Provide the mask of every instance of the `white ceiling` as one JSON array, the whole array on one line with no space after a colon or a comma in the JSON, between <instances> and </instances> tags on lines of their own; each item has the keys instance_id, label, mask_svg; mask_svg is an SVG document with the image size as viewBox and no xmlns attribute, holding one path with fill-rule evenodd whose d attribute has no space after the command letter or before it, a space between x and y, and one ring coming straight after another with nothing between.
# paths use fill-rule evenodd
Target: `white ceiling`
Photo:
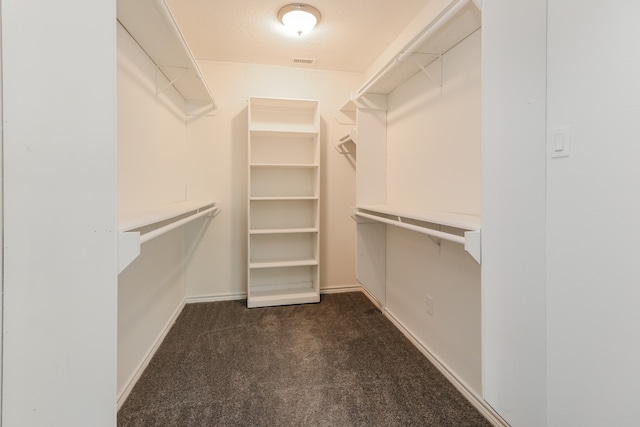
<instances>
[{"instance_id":1,"label":"white ceiling","mask_svg":"<svg viewBox=\"0 0 640 427\"><path fill-rule=\"evenodd\" d=\"M308 0L304 2L317 8L322 16L320 22L310 34L299 37L285 33L277 18L277 13L281 7L291 2L287 0L166 0L196 59L292 66L292 58L316 59L311 68L346 71L364 72L415 16L425 7L429 0Z\"/></svg>"}]
</instances>

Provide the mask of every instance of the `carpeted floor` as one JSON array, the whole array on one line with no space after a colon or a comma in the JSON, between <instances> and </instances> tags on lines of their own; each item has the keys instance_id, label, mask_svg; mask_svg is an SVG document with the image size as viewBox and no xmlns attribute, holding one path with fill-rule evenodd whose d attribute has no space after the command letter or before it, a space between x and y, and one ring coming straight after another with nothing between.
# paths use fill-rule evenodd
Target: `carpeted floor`
<instances>
[{"instance_id":1,"label":"carpeted floor","mask_svg":"<svg viewBox=\"0 0 640 427\"><path fill-rule=\"evenodd\" d=\"M320 304L247 309L244 300L187 305L118 414L118 426L409 426L486 426L490 425L429 362L371 303L362 293L324 294Z\"/></svg>"}]
</instances>

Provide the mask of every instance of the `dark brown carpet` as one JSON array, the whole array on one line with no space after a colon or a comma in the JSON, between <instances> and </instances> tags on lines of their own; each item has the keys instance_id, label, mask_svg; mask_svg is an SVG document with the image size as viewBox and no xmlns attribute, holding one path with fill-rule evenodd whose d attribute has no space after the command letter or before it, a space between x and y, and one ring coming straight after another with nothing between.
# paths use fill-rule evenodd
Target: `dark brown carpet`
<instances>
[{"instance_id":1,"label":"dark brown carpet","mask_svg":"<svg viewBox=\"0 0 640 427\"><path fill-rule=\"evenodd\" d=\"M118 414L118 426L465 426L486 426L490 425L400 332L371 303L361 292L323 295L320 304L247 309L244 300L187 305Z\"/></svg>"}]
</instances>

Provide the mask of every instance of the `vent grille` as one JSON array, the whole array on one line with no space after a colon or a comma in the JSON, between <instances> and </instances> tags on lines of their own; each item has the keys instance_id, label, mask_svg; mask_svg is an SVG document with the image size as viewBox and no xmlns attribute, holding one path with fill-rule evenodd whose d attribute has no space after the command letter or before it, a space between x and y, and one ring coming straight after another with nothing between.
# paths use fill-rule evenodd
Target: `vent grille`
<instances>
[{"instance_id":1,"label":"vent grille","mask_svg":"<svg viewBox=\"0 0 640 427\"><path fill-rule=\"evenodd\" d=\"M305 58L292 58L292 60L293 64L310 65L314 64L316 60L315 59Z\"/></svg>"}]
</instances>

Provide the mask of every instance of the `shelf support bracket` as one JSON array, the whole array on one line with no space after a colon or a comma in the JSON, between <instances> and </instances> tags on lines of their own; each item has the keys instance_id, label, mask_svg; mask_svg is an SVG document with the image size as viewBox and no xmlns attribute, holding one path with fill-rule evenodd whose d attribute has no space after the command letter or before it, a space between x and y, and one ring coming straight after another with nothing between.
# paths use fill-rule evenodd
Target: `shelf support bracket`
<instances>
[{"instance_id":1,"label":"shelf support bracket","mask_svg":"<svg viewBox=\"0 0 640 427\"><path fill-rule=\"evenodd\" d=\"M474 259L479 264L481 264L481 229L476 231L468 231L464 233L464 237L465 241L464 245L465 249Z\"/></svg>"},{"instance_id":2,"label":"shelf support bracket","mask_svg":"<svg viewBox=\"0 0 640 427\"><path fill-rule=\"evenodd\" d=\"M341 143L334 146L334 147L338 153L343 154L349 154L349 151L345 148L344 143Z\"/></svg>"},{"instance_id":3,"label":"shelf support bracket","mask_svg":"<svg viewBox=\"0 0 640 427\"><path fill-rule=\"evenodd\" d=\"M177 76L170 80L163 71L161 66L156 66L156 75L160 74L169 81L169 82L159 89L158 78L156 78L156 96L161 94L165 91L181 78L189 71L191 70L190 68L172 67L170 68L175 68L181 70Z\"/></svg>"},{"instance_id":4,"label":"shelf support bracket","mask_svg":"<svg viewBox=\"0 0 640 427\"><path fill-rule=\"evenodd\" d=\"M440 80L438 81L432 76L422 64L421 65L413 55L412 58L413 61L425 75L430 80L437 86L441 88L442 88L442 74L441 72ZM438 56L437 60L439 61L441 66L442 66L442 55L437 55ZM435 53L431 55L436 56Z\"/></svg>"},{"instance_id":5,"label":"shelf support bracket","mask_svg":"<svg viewBox=\"0 0 640 427\"><path fill-rule=\"evenodd\" d=\"M436 238L432 236L427 235L440 249L441 245L441 239L437 238Z\"/></svg>"},{"instance_id":6,"label":"shelf support bracket","mask_svg":"<svg viewBox=\"0 0 640 427\"><path fill-rule=\"evenodd\" d=\"M118 275L140 255L140 232L119 232L118 237Z\"/></svg>"}]
</instances>

